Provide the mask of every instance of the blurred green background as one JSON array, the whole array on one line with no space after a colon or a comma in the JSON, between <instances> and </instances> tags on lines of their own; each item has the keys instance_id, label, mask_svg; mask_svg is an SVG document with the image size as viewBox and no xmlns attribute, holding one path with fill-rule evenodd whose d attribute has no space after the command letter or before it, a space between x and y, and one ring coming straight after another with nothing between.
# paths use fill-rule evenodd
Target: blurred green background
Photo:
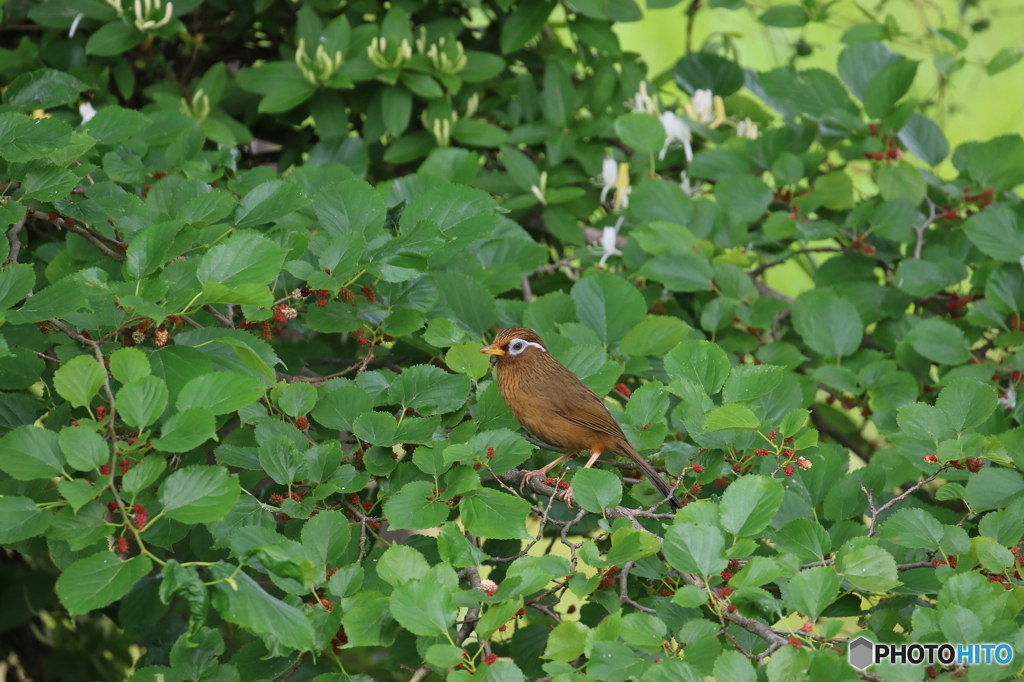
<instances>
[{"instance_id":1,"label":"blurred green background","mask_svg":"<svg viewBox=\"0 0 1024 682\"><path fill-rule=\"evenodd\" d=\"M800 28L784 29L765 26L758 19L769 7L791 5L795 2L748 2L738 10L711 7L703 0L693 19L692 47L695 51L712 44L731 46L724 56L736 59L742 67L765 71L792 63L797 69L821 68L835 74L839 55L846 46L842 37L851 27L871 22L898 28L898 38L886 42L890 48L921 62L910 96L924 103L923 112L936 120L943 129L953 151L961 143L1013 133L1024 134L1024 61L990 77L985 68L995 54L1005 47L1024 51L1024 0L958 2L950 0L886 0L873 4L837 0L825 10L827 17L822 21L813 21ZM690 0L685 0L671 9L645 9L642 21L615 24L623 49L641 54L649 66L649 80L670 69L685 51ZM793 298L813 286L814 264L827 260L830 254L813 254L769 271L768 284ZM877 190L865 167L854 162L847 167L858 190L873 195ZM944 80L935 65L936 59L961 58L965 65ZM967 39L967 47L961 53L935 30L941 28L953 31ZM689 99L671 84L678 101L662 90L662 103L670 107ZM935 169L940 177L956 176L949 157ZM823 8L829 3L806 0L804 7ZM811 49L807 56L797 56L797 45Z\"/></svg>"},{"instance_id":2,"label":"blurred green background","mask_svg":"<svg viewBox=\"0 0 1024 682\"><path fill-rule=\"evenodd\" d=\"M723 33L736 42L741 66L763 71L790 63L794 54L793 45L802 38L813 50L809 56L798 58L794 65L801 69L816 67L835 72L838 55L843 48L842 36L849 27L869 21L869 17L883 24L890 15L905 35L888 45L893 49L921 62L912 95L923 101L931 101L942 106L928 111L943 127L952 147L969 140L983 140L1006 133L1024 133L1024 62L992 77L985 74L985 65L1002 47L1024 48L1024 2L1017 0L967 3L944 0L894 0L872 4L839 0L828 9L828 19L796 29L768 28L757 20L768 7L793 3L748 2L743 10L712 8L702 1L693 26L693 49L698 50L707 40L720 41ZM624 49L640 53L649 65L651 77L671 67L685 50L688 0L668 9L646 9L643 21L615 25ZM934 55L954 52L952 45L930 29L941 28L957 31L970 42L963 54L967 64L949 78L944 94L940 88L940 75L933 65ZM988 21L988 29L974 32L970 25Z\"/></svg>"}]
</instances>

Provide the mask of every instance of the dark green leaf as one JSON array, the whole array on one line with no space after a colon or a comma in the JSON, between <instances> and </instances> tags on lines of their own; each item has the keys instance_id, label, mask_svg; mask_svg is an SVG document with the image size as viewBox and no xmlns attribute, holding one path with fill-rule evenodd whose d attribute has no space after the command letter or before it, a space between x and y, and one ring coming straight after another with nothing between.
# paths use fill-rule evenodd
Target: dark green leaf
<instances>
[{"instance_id":1,"label":"dark green leaf","mask_svg":"<svg viewBox=\"0 0 1024 682\"><path fill-rule=\"evenodd\" d=\"M183 523L206 523L220 519L231 510L240 495L240 488L236 477L230 476L224 467L199 465L178 469L161 485L159 495L164 514Z\"/></svg>"},{"instance_id":2,"label":"dark green leaf","mask_svg":"<svg viewBox=\"0 0 1024 682\"><path fill-rule=\"evenodd\" d=\"M0 439L0 468L15 479L22 480L46 479L60 476L64 462L60 449L58 435L51 431L29 425L23 425L12 430Z\"/></svg>"},{"instance_id":3,"label":"dark green leaf","mask_svg":"<svg viewBox=\"0 0 1024 682\"><path fill-rule=\"evenodd\" d=\"M149 558L141 555L123 562L116 554L109 552L100 552L71 564L63 571L56 585L56 593L61 603L71 615L79 615L108 605L120 599L128 593L132 586L150 572L152 564Z\"/></svg>"}]
</instances>

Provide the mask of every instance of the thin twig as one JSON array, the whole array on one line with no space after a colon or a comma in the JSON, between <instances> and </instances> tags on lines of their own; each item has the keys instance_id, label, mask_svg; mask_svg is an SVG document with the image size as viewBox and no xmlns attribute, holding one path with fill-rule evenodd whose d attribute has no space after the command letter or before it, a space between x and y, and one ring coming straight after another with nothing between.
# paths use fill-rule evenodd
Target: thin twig
<instances>
[{"instance_id":1,"label":"thin twig","mask_svg":"<svg viewBox=\"0 0 1024 682\"><path fill-rule=\"evenodd\" d=\"M522 297L525 302L529 303L533 301L534 299L528 275L523 274L521 278Z\"/></svg>"},{"instance_id":2,"label":"thin twig","mask_svg":"<svg viewBox=\"0 0 1024 682\"><path fill-rule=\"evenodd\" d=\"M929 206L929 217L919 226L912 226L917 236L914 251L914 259L920 260L922 250L924 243L924 233L937 219L939 215L936 206L932 200L926 194L925 199Z\"/></svg>"},{"instance_id":3,"label":"thin twig","mask_svg":"<svg viewBox=\"0 0 1024 682\"><path fill-rule=\"evenodd\" d=\"M205 304L203 307L204 310L212 315L221 322L222 325L227 328L234 328L233 322L227 317L219 312L210 304Z\"/></svg>"},{"instance_id":4,"label":"thin twig","mask_svg":"<svg viewBox=\"0 0 1024 682\"><path fill-rule=\"evenodd\" d=\"M6 264L16 263L22 246L19 235L25 225L26 217L23 216L22 219L12 225L6 232L6 236L10 245L9 254L3 263Z\"/></svg>"},{"instance_id":5,"label":"thin twig","mask_svg":"<svg viewBox=\"0 0 1024 682\"><path fill-rule=\"evenodd\" d=\"M109 248L104 242L111 239L94 231L81 226L72 221L67 221L59 224L53 222L58 228L62 227L83 237L89 241L106 256L119 263L125 263L125 257ZM49 221L49 215L39 211L33 211L34 217L44 220Z\"/></svg>"},{"instance_id":6,"label":"thin twig","mask_svg":"<svg viewBox=\"0 0 1024 682\"><path fill-rule=\"evenodd\" d=\"M819 405L811 405L811 418L818 431L830 437L844 447L852 451L865 462L869 462L871 458L871 453L869 453L856 442L844 434L827 421Z\"/></svg>"},{"instance_id":7,"label":"thin twig","mask_svg":"<svg viewBox=\"0 0 1024 682\"><path fill-rule=\"evenodd\" d=\"M947 464L939 467L934 473L918 482L899 495L891 499L879 507L875 507L873 492L867 489L861 481L860 487L867 497L871 513L871 517L867 536L872 537L876 530L877 517L885 510L902 501L922 487L936 479L941 472L953 466L952 464Z\"/></svg>"},{"instance_id":8,"label":"thin twig","mask_svg":"<svg viewBox=\"0 0 1024 682\"><path fill-rule=\"evenodd\" d=\"M759 276L769 269L776 266L784 263L798 255L810 253L843 253L845 249L837 247L812 247L788 251L781 259L762 264L750 272L750 276Z\"/></svg>"},{"instance_id":9,"label":"thin twig","mask_svg":"<svg viewBox=\"0 0 1024 682\"><path fill-rule=\"evenodd\" d=\"M556 262L551 264L539 267L535 272L537 274L551 274L558 271L563 267L570 265L572 261L577 260L578 256L568 256Z\"/></svg>"}]
</instances>

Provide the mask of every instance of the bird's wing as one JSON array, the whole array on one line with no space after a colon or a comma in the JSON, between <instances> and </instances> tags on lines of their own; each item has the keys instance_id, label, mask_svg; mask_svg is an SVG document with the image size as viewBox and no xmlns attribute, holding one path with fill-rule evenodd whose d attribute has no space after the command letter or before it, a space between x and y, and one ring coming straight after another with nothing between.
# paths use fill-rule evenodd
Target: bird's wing
<instances>
[{"instance_id":1,"label":"bird's wing","mask_svg":"<svg viewBox=\"0 0 1024 682\"><path fill-rule=\"evenodd\" d=\"M570 372L566 372L570 377L564 377L561 390L552 392L554 413L568 422L625 440L622 429L599 397Z\"/></svg>"}]
</instances>

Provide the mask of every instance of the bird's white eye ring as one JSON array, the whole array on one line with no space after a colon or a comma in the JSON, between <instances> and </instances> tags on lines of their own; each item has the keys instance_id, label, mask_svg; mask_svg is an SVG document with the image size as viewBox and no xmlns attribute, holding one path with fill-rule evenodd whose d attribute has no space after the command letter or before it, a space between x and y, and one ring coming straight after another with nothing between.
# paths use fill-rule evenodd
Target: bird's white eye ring
<instances>
[{"instance_id":1,"label":"bird's white eye ring","mask_svg":"<svg viewBox=\"0 0 1024 682\"><path fill-rule=\"evenodd\" d=\"M547 350L541 345L537 343L517 338L510 342L508 347L511 355L517 355L523 352L529 346L535 347L544 352Z\"/></svg>"}]
</instances>

